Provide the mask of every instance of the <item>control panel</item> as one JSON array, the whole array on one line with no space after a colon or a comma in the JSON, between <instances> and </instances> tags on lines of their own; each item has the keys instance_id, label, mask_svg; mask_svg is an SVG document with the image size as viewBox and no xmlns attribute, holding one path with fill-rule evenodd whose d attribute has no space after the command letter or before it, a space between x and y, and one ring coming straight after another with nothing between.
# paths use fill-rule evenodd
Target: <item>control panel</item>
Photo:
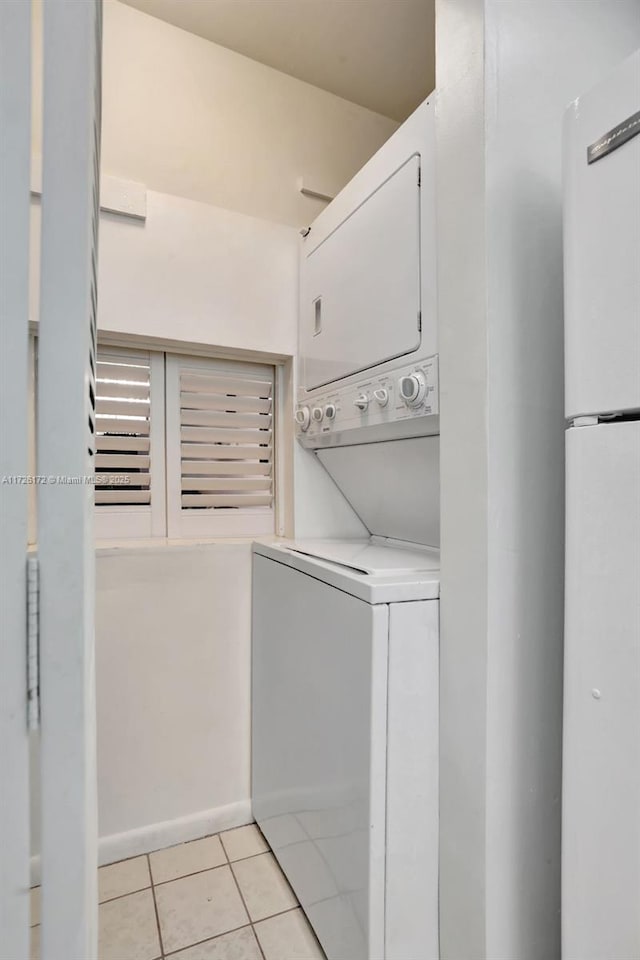
<instances>
[{"instance_id":1,"label":"control panel","mask_svg":"<svg viewBox=\"0 0 640 960\"><path fill-rule=\"evenodd\" d=\"M370 377L344 387L336 387L316 395L306 404L299 404L295 414L297 438L306 446L317 447L384 439L395 434L404 436L437 433L438 397L438 358L435 356ZM425 418L433 418L433 423L427 423ZM426 421L419 424L411 422L418 420Z\"/></svg>"}]
</instances>

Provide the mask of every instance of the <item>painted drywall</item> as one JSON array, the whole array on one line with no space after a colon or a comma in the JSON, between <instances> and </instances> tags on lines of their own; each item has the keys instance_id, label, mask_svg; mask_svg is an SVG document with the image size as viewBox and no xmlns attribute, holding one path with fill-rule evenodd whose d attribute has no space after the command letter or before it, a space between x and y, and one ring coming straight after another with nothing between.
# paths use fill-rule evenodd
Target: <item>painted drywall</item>
<instances>
[{"instance_id":1,"label":"painted drywall","mask_svg":"<svg viewBox=\"0 0 640 960\"><path fill-rule=\"evenodd\" d=\"M333 194L341 188L398 126L396 122L113 0L106 0L104 7L102 170L119 177L145 183L149 188L299 227L308 224L325 205L321 200L301 196L296 185L299 176L327 187ZM37 56L33 86L37 95L34 115L33 150L41 153L40 116L40 70ZM34 18L37 49L40 45L41 8L38 0Z\"/></svg>"},{"instance_id":2,"label":"painted drywall","mask_svg":"<svg viewBox=\"0 0 640 960\"><path fill-rule=\"evenodd\" d=\"M203 348L222 348L291 356L295 353L296 337L298 235L296 229L178 197L147 191L147 211L145 221L102 212L100 219L98 328L104 333L146 337L158 341L181 341ZM32 200L31 316L37 322L39 312L38 285L40 201Z\"/></svg>"},{"instance_id":3,"label":"painted drywall","mask_svg":"<svg viewBox=\"0 0 640 960\"><path fill-rule=\"evenodd\" d=\"M96 560L96 673L97 677L99 826L101 838L230 804L249 798L250 638L250 544L226 544L100 552Z\"/></svg>"},{"instance_id":4,"label":"painted drywall","mask_svg":"<svg viewBox=\"0 0 640 960\"><path fill-rule=\"evenodd\" d=\"M442 960L479 960L484 956L485 926L486 643L487 617L487 430L486 407L487 381L484 170L483 12L481 0L438 0L436 7L436 65L437 281L440 377L441 548L440 737L440 935Z\"/></svg>"},{"instance_id":5,"label":"painted drywall","mask_svg":"<svg viewBox=\"0 0 640 960\"><path fill-rule=\"evenodd\" d=\"M437 9L439 114L439 274L443 515L442 614L441 956L446 960L485 958L492 960L549 960L560 956L560 833L564 483L563 324L561 170L561 124L564 107L640 44L640 8L635 0L554 1L440 0Z\"/></svg>"},{"instance_id":6,"label":"painted drywall","mask_svg":"<svg viewBox=\"0 0 640 960\"><path fill-rule=\"evenodd\" d=\"M106 332L126 331L154 339L171 339L238 350L244 349L282 355L293 355L296 343L297 231L292 228L166 194L147 191L147 217L145 223L103 214L100 233L99 328Z\"/></svg>"}]
</instances>

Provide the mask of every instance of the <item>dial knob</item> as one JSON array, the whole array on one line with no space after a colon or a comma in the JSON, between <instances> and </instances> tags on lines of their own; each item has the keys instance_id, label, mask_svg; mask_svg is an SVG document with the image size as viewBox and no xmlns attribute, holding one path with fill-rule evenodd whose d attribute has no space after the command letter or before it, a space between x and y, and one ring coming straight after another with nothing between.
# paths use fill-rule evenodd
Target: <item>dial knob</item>
<instances>
[{"instance_id":1,"label":"dial knob","mask_svg":"<svg viewBox=\"0 0 640 960\"><path fill-rule=\"evenodd\" d=\"M310 412L308 407L304 406L296 410L295 417L296 422L303 432L309 428L310 422Z\"/></svg>"},{"instance_id":2,"label":"dial knob","mask_svg":"<svg viewBox=\"0 0 640 960\"><path fill-rule=\"evenodd\" d=\"M326 419L331 421L335 419L336 413L336 407L334 403L330 403L325 406L324 413Z\"/></svg>"},{"instance_id":3,"label":"dial knob","mask_svg":"<svg viewBox=\"0 0 640 960\"><path fill-rule=\"evenodd\" d=\"M367 394L363 393L358 396L354 402L355 407L362 412L366 411L370 402Z\"/></svg>"},{"instance_id":4,"label":"dial knob","mask_svg":"<svg viewBox=\"0 0 640 960\"><path fill-rule=\"evenodd\" d=\"M387 388L382 388L374 390L374 397L381 408L387 405L389 400L389 394Z\"/></svg>"},{"instance_id":5,"label":"dial knob","mask_svg":"<svg viewBox=\"0 0 640 960\"><path fill-rule=\"evenodd\" d=\"M312 411L312 419L316 422L320 422L323 420L324 414L323 408L319 407L314 407Z\"/></svg>"},{"instance_id":6,"label":"dial knob","mask_svg":"<svg viewBox=\"0 0 640 960\"><path fill-rule=\"evenodd\" d=\"M399 388L401 397L408 406L416 406L420 404L426 395L427 384L423 373L417 371L409 375L402 377L399 382Z\"/></svg>"}]
</instances>

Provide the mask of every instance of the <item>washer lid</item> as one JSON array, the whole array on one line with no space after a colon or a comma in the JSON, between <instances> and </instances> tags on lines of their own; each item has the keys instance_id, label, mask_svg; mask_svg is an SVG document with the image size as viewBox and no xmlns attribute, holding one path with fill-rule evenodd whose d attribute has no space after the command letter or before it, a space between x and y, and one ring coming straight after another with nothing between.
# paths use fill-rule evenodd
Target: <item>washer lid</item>
<instances>
[{"instance_id":1,"label":"washer lid","mask_svg":"<svg viewBox=\"0 0 640 960\"><path fill-rule=\"evenodd\" d=\"M268 541L256 541L253 545L253 553L276 561L372 604L437 599L439 595L439 556L437 551L419 547L406 549L401 545L376 539L372 540Z\"/></svg>"},{"instance_id":2,"label":"washer lid","mask_svg":"<svg viewBox=\"0 0 640 960\"><path fill-rule=\"evenodd\" d=\"M413 549L389 545L369 540L307 540L293 542L287 545L286 549L291 552L337 564L361 574L373 576L388 576L406 574L413 574L420 571L430 571L439 570L440 564L439 551L429 549Z\"/></svg>"}]
</instances>

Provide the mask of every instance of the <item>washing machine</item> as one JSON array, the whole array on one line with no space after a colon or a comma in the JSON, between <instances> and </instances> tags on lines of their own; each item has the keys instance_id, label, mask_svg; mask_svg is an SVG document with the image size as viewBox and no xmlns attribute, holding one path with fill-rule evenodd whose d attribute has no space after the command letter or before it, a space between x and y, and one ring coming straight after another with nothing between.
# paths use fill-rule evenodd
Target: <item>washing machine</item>
<instances>
[{"instance_id":1,"label":"washing machine","mask_svg":"<svg viewBox=\"0 0 640 960\"><path fill-rule=\"evenodd\" d=\"M438 956L438 775L439 407L436 306L434 104L427 99L304 233L301 246L299 335L295 412L296 459L316 458L368 532L368 538L255 544L253 561L252 810L330 960L436 960Z\"/></svg>"},{"instance_id":2,"label":"washing machine","mask_svg":"<svg viewBox=\"0 0 640 960\"><path fill-rule=\"evenodd\" d=\"M255 543L253 561L253 654L252 793L254 814L330 960L433 960L438 957L438 640L439 552L375 537L367 540Z\"/></svg>"}]
</instances>

